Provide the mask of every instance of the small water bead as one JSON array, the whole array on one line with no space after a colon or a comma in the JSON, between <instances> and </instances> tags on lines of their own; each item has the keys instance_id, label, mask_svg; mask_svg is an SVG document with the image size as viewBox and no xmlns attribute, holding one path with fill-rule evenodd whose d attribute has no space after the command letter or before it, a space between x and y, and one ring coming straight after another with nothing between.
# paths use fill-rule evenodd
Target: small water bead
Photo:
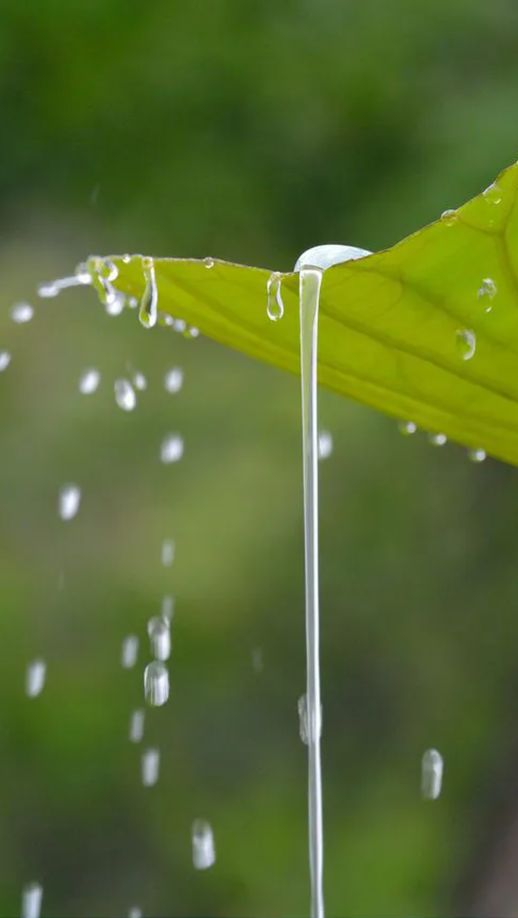
<instances>
[{"instance_id":1,"label":"small water bead","mask_svg":"<svg viewBox=\"0 0 518 918\"><path fill-rule=\"evenodd\" d=\"M214 259L212 257L208 256L203 259L203 261L205 268L210 269L214 267L215 263Z\"/></svg>"},{"instance_id":2,"label":"small water bead","mask_svg":"<svg viewBox=\"0 0 518 918\"><path fill-rule=\"evenodd\" d=\"M305 693L299 697L297 704L299 719L299 732L302 742L306 745L308 745L310 737L310 730L309 715L307 701L307 695ZM316 722L313 726L313 732L317 735L321 736L322 708L320 711L320 719L318 725Z\"/></svg>"},{"instance_id":3,"label":"small water bead","mask_svg":"<svg viewBox=\"0 0 518 918\"><path fill-rule=\"evenodd\" d=\"M169 658L171 650L171 643L170 624L168 620L158 616L154 616L149 621L147 627L151 651L152 655L156 660L165 661Z\"/></svg>"},{"instance_id":4,"label":"small water bead","mask_svg":"<svg viewBox=\"0 0 518 918\"><path fill-rule=\"evenodd\" d=\"M440 219L446 226L451 226L455 225L458 221L458 212L454 209L447 209L442 212Z\"/></svg>"},{"instance_id":5,"label":"small water bead","mask_svg":"<svg viewBox=\"0 0 518 918\"><path fill-rule=\"evenodd\" d=\"M199 328L192 326L188 326L184 332L184 336L186 339L193 340L198 338L200 334Z\"/></svg>"},{"instance_id":6,"label":"small water bead","mask_svg":"<svg viewBox=\"0 0 518 918\"><path fill-rule=\"evenodd\" d=\"M198 870L205 870L211 868L214 864L216 860L216 855L213 830L208 822L202 819L195 819L192 825L192 850L193 866Z\"/></svg>"},{"instance_id":7,"label":"small water bead","mask_svg":"<svg viewBox=\"0 0 518 918\"><path fill-rule=\"evenodd\" d=\"M144 735L145 717L145 711L142 709L138 709L132 712L130 720L129 739L132 743L140 743Z\"/></svg>"},{"instance_id":8,"label":"small water bead","mask_svg":"<svg viewBox=\"0 0 518 918\"><path fill-rule=\"evenodd\" d=\"M438 447L444 446L447 442L447 436L443 433L430 433L428 436L428 440L431 445Z\"/></svg>"},{"instance_id":9,"label":"small water bead","mask_svg":"<svg viewBox=\"0 0 518 918\"><path fill-rule=\"evenodd\" d=\"M144 674L144 689L146 701L152 706L161 706L167 702L169 695L169 674L166 666L162 662L154 661L147 665Z\"/></svg>"},{"instance_id":10,"label":"small water bead","mask_svg":"<svg viewBox=\"0 0 518 918\"><path fill-rule=\"evenodd\" d=\"M34 308L28 302L19 302L12 306L10 314L12 321L18 324L25 324L31 321L34 315Z\"/></svg>"},{"instance_id":11,"label":"small water bead","mask_svg":"<svg viewBox=\"0 0 518 918\"><path fill-rule=\"evenodd\" d=\"M39 883L33 882L25 886L22 892L22 897L21 918L40 918L42 900L43 896L43 888Z\"/></svg>"},{"instance_id":12,"label":"small water bead","mask_svg":"<svg viewBox=\"0 0 518 918\"><path fill-rule=\"evenodd\" d=\"M164 374L164 387L167 392L173 394L177 393L182 388L183 384L184 374L182 369L178 367L173 367Z\"/></svg>"},{"instance_id":13,"label":"small water bead","mask_svg":"<svg viewBox=\"0 0 518 918\"><path fill-rule=\"evenodd\" d=\"M135 392L130 382L125 379L117 379L114 384L114 391L116 404L123 410L128 412L134 410L137 402Z\"/></svg>"},{"instance_id":14,"label":"small water bead","mask_svg":"<svg viewBox=\"0 0 518 918\"><path fill-rule=\"evenodd\" d=\"M137 661L139 648L139 640L137 636L133 635L128 635L123 639L121 651L121 664L123 668L128 669L132 668Z\"/></svg>"},{"instance_id":15,"label":"small water bead","mask_svg":"<svg viewBox=\"0 0 518 918\"><path fill-rule=\"evenodd\" d=\"M157 782L159 777L160 761L160 751L156 748L149 748L142 753L141 764L141 768L142 782L145 787L149 787L154 786Z\"/></svg>"},{"instance_id":16,"label":"small water bead","mask_svg":"<svg viewBox=\"0 0 518 918\"><path fill-rule=\"evenodd\" d=\"M416 433L417 429L417 425L411 421L398 421L398 429L400 433L404 436L410 436Z\"/></svg>"},{"instance_id":17,"label":"small water bead","mask_svg":"<svg viewBox=\"0 0 518 918\"><path fill-rule=\"evenodd\" d=\"M438 798L441 792L444 763L441 755L437 750L432 748L425 751L422 758L421 769L421 789L422 795L425 799L434 800Z\"/></svg>"},{"instance_id":18,"label":"small water bead","mask_svg":"<svg viewBox=\"0 0 518 918\"><path fill-rule=\"evenodd\" d=\"M282 275L278 272L273 272L270 276L267 282L267 312L268 318L272 321L279 321L284 316L284 306L281 287L282 281Z\"/></svg>"},{"instance_id":19,"label":"small water bead","mask_svg":"<svg viewBox=\"0 0 518 918\"><path fill-rule=\"evenodd\" d=\"M324 430L319 432L318 437L318 456L319 460L325 460L333 453L333 439L331 433Z\"/></svg>"},{"instance_id":20,"label":"small water bead","mask_svg":"<svg viewBox=\"0 0 518 918\"><path fill-rule=\"evenodd\" d=\"M489 203L493 205L499 205L502 200L502 192L500 186L494 182L487 187L483 192L483 198Z\"/></svg>"},{"instance_id":21,"label":"small water bead","mask_svg":"<svg viewBox=\"0 0 518 918\"><path fill-rule=\"evenodd\" d=\"M79 486L71 483L63 486L59 491L58 500L58 513L61 519L65 521L69 521L75 517L79 510L82 494Z\"/></svg>"},{"instance_id":22,"label":"small water bead","mask_svg":"<svg viewBox=\"0 0 518 918\"><path fill-rule=\"evenodd\" d=\"M5 350L0 350L0 372L5 371L9 365L11 361L11 354Z\"/></svg>"},{"instance_id":23,"label":"small water bead","mask_svg":"<svg viewBox=\"0 0 518 918\"><path fill-rule=\"evenodd\" d=\"M493 279L489 277L483 278L480 286L477 292L478 299L482 301L484 305L484 312L489 313L492 309L492 301L497 292L497 287Z\"/></svg>"},{"instance_id":24,"label":"small water bead","mask_svg":"<svg viewBox=\"0 0 518 918\"><path fill-rule=\"evenodd\" d=\"M118 316L123 312L126 301L124 294L121 293L112 289L112 290L105 295L104 302L106 314L110 316Z\"/></svg>"},{"instance_id":25,"label":"small water bead","mask_svg":"<svg viewBox=\"0 0 518 918\"><path fill-rule=\"evenodd\" d=\"M475 463L479 463L483 462L486 458L486 453L484 449L480 448L475 448L477 449L472 449L468 450L468 457L471 462Z\"/></svg>"},{"instance_id":26,"label":"small water bead","mask_svg":"<svg viewBox=\"0 0 518 918\"><path fill-rule=\"evenodd\" d=\"M139 313L139 319L142 325L146 328L151 328L156 324L158 316L158 291L156 281L154 262L152 258L142 258L142 266L145 282L145 288L140 302Z\"/></svg>"},{"instance_id":27,"label":"small water bead","mask_svg":"<svg viewBox=\"0 0 518 918\"><path fill-rule=\"evenodd\" d=\"M87 395L95 393L100 383L101 375L98 369L94 368L87 368L82 374L80 378L78 387L81 394Z\"/></svg>"},{"instance_id":28,"label":"small water bead","mask_svg":"<svg viewBox=\"0 0 518 918\"><path fill-rule=\"evenodd\" d=\"M162 442L160 452L161 461L166 464L170 464L178 461L182 458L184 450L184 442L182 437L178 433L173 433L166 436Z\"/></svg>"},{"instance_id":29,"label":"small water bead","mask_svg":"<svg viewBox=\"0 0 518 918\"><path fill-rule=\"evenodd\" d=\"M121 260L124 264L129 264L131 261L131 255L126 253L122 255Z\"/></svg>"},{"instance_id":30,"label":"small water bead","mask_svg":"<svg viewBox=\"0 0 518 918\"><path fill-rule=\"evenodd\" d=\"M36 697L42 693L45 684L46 670L46 662L40 659L30 662L26 671L25 687L26 695L31 698Z\"/></svg>"},{"instance_id":31,"label":"small water bead","mask_svg":"<svg viewBox=\"0 0 518 918\"><path fill-rule=\"evenodd\" d=\"M172 565L175 555L175 544L174 540L170 539L164 539L162 543L161 550L161 561L162 565L167 567Z\"/></svg>"},{"instance_id":32,"label":"small water bead","mask_svg":"<svg viewBox=\"0 0 518 918\"><path fill-rule=\"evenodd\" d=\"M174 612L174 597L171 595L164 595L162 599L161 606L161 617L170 623L172 620Z\"/></svg>"},{"instance_id":33,"label":"small water bead","mask_svg":"<svg viewBox=\"0 0 518 918\"><path fill-rule=\"evenodd\" d=\"M147 380L145 376L142 372L136 371L133 376L133 384L136 389L140 391L146 390L147 386Z\"/></svg>"},{"instance_id":34,"label":"small water bead","mask_svg":"<svg viewBox=\"0 0 518 918\"><path fill-rule=\"evenodd\" d=\"M457 350L462 359L465 361L471 360L475 354L477 344L475 331L469 329L459 329L456 333L456 344Z\"/></svg>"}]
</instances>

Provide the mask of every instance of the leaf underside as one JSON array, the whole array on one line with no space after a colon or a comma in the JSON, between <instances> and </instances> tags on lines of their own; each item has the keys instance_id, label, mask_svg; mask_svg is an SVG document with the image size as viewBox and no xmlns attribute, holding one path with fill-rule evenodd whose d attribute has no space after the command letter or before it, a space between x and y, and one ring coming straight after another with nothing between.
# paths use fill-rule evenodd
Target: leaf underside
<instances>
[{"instance_id":1,"label":"leaf underside","mask_svg":"<svg viewBox=\"0 0 518 918\"><path fill-rule=\"evenodd\" d=\"M323 276L320 307L318 370L319 384L431 432L439 432L468 447L485 449L487 453L516 465L518 457L518 163L503 171L493 186L457 210L453 216L436 221L387 250L328 269ZM282 293L285 309L283 320L271 322L266 315L266 287L271 271L216 260L209 269L203 260L154 258L160 311L186 321L214 340L286 370L299 373L299 329L298 274L283 274ZM115 287L130 296L141 297L144 287L141 256L133 256L128 263L112 255L119 272ZM473 356L467 360L461 332L475 333L476 347Z\"/></svg>"}]
</instances>

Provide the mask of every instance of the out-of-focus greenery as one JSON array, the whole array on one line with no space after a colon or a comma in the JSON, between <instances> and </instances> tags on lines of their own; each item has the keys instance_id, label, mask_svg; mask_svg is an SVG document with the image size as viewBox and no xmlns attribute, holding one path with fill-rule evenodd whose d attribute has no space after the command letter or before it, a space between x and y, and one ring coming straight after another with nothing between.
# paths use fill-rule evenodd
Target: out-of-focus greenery
<instances>
[{"instance_id":1,"label":"out-of-focus greenery","mask_svg":"<svg viewBox=\"0 0 518 918\"><path fill-rule=\"evenodd\" d=\"M309 245L336 240L378 250L476 193L515 155L518 9L512 2L472 0L289 3L135 3L113 0L25 5L4 0L0 33L2 138L0 188L2 226L0 347L12 351L12 364L0 377L0 632L2 636L0 914L17 915L22 884L38 878L45 887L44 913L53 916L123 916L136 903L149 915L278 916L307 914L305 750L298 737L296 703L305 686L298 381L203 340L187 341L169 331L144 332L132 312L117 319L105 315L90 290L39 303L33 323L16 327L8 316L13 301L34 296L36 282L66 273L90 251L137 251L182 255L213 255L286 270ZM432 449L421 434L405 440L387 418L323 393L321 425L333 432L335 451L321 467L322 627L327 900L329 915L465 915L477 907L492 856L495 801L516 764L516 471L493 462L474 467L459 448ZM127 741L130 711L142 703L142 668L148 658L146 624L167 591L176 594L169 704L148 716L144 744L161 747L161 777L155 789L140 784L140 750ZM430 745L442 750L446 764L443 796L426 804L419 797L419 758ZM204 875L190 865L190 824L201 815L214 826L218 860ZM114 405L112 382L136 368L149 379L135 412L127 415ZM56 517L57 489L68 480L83 487L82 510L69 524ZM48 664L47 686L39 699L24 697L25 664L40 655ZM175 466L159 464L159 443L169 430L183 433L186 456ZM120 668L120 641L129 632L141 636L141 655L134 671ZM76 391L79 373L92 364L104 374L99 392L86 398ZM162 389L163 372L174 364L185 368L185 389L174 397ZM162 538L175 537L178 552L172 569L160 567Z\"/></svg>"}]
</instances>

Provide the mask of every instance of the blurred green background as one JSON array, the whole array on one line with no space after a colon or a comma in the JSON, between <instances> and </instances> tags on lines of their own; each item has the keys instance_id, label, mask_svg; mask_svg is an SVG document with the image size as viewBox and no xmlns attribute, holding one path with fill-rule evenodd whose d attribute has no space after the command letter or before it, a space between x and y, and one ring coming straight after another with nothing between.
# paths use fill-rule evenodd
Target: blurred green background
<instances>
[{"instance_id":1,"label":"blurred green background","mask_svg":"<svg viewBox=\"0 0 518 918\"><path fill-rule=\"evenodd\" d=\"M286 271L309 245L339 241L375 250L388 245L482 190L516 155L518 8L513 0L261 1L170 2L3 0L0 5L0 258L1 282L0 347L13 353L10 367L0 375L0 694L0 915L18 915L23 884L41 881L46 916L123 916L137 904L146 916L303 916L308 910L305 749L298 736L297 701L305 681L298 381L201 339L191 342L164 328L145 333L133 312L110 318L87 289L38 302L36 284L67 273L90 252L143 252L156 255L215 256ZM327 908L330 916L518 915L518 765L517 473L491 460L475 467L459 447L431 448L423 434L403 439L392 420L322 392L320 425L333 433L334 452L321 466L321 569ZM145 625L167 592L176 595L169 704L148 713L142 746L127 741L130 712L143 704L142 672L149 655ZM443 794L435 803L421 801L420 755L432 745L446 758ZM218 861L204 874L192 868L190 826L196 816L211 821ZM122 413L113 399L113 380L141 370L149 381L134 413ZM83 499L78 518L64 524L56 512L57 490L68 480L82 485ZM24 695L25 665L36 656L48 661L47 686L35 700ZM161 778L153 789L140 784L140 754L147 745L161 749ZM171 430L183 434L186 454L175 466L160 465L160 441ZM121 641L130 632L142 639L138 664L129 671L120 666ZM8 310L19 299L30 299L37 312L28 326L13 325ZM89 365L103 373L98 393L79 395L78 376ZM174 365L184 368L185 386L176 396L163 390L163 374ZM166 536L176 540L176 558L171 569L160 566L160 545Z\"/></svg>"}]
</instances>

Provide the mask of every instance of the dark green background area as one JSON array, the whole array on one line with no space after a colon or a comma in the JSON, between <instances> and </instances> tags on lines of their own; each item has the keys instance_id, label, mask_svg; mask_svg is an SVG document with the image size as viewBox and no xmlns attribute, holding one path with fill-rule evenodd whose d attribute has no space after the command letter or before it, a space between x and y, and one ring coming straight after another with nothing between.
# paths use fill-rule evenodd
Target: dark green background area
<instances>
[{"instance_id":1,"label":"dark green background area","mask_svg":"<svg viewBox=\"0 0 518 918\"><path fill-rule=\"evenodd\" d=\"M133 313L109 318L89 289L38 302L36 283L67 273L91 251L220 257L284 270L310 245L336 241L378 250L476 194L517 155L518 7L510 0L255 2L134 2L111 0L15 2L0 3L0 348L12 351L12 364L0 379L0 916L18 915L22 885L34 879L43 883L46 916L123 916L136 903L146 916L303 916L308 908L305 750L298 737L297 702L305 680L299 406L299 381L202 340L188 341L168 330L143 331ZM333 432L335 451L321 466L321 567L327 904L330 916L518 915L516 782L518 773L516 561L517 471L491 461L475 467L458 447L432 448L423 433L404 439L385 417L322 393L321 426ZM161 747L161 777L155 789L140 784L140 749L127 741L130 712L143 701L142 670L149 657L145 625L167 591L176 594L169 704L148 714L144 744ZM197 816L211 820L219 858L213 870L202 874L191 867L190 825ZM445 755L444 793L435 804L420 800L420 755L432 745ZM145 372L149 384L132 415L114 405L113 382L133 368ZM65 525L56 514L57 492L66 480L83 486L79 517ZM25 664L39 655L48 663L47 687L37 700L24 697ZM185 436L185 459L169 468L159 463L160 441L171 430ZM131 631L142 638L138 665L128 672L119 665L122 638ZM103 372L99 392L87 399L76 390L79 374L91 364ZM29 326L13 325L8 310L19 299L30 299L37 313ZM163 390L163 373L174 364L184 368L186 386L174 397ZM160 545L165 536L176 539L177 557L170 571L160 566ZM263 671L252 667L255 648L262 648Z\"/></svg>"}]
</instances>

